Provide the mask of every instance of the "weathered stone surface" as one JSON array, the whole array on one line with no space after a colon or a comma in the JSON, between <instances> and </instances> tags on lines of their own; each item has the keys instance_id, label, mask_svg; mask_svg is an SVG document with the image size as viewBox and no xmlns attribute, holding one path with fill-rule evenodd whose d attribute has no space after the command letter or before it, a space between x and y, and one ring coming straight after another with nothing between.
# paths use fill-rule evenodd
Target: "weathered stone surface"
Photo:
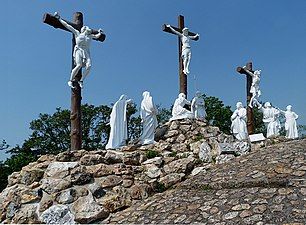
<instances>
[{"instance_id":1,"label":"weathered stone surface","mask_svg":"<svg viewBox=\"0 0 306 225\"><path fill-rule=\"evenodd\" d=\"M206 168L204 167L197 167L193 169L191 173L191 175L195 176L196 175L200 173L205 173L206 172Z\"/></svg>"},{"instance_id":2,"label":"weathered stone surface","mask_svg":"<svg viewBox=\"0 0 306 225\"><path fill-rule=\"evenodd\" d=\"M35 223L36 225L39 221L36 212L38 205L38 203L34 203L32 204L26 204L22 205L20 209L15 213L15 215L12 220L12 223L19 224L31 224Z\"/></svg>"},{"instance_id":3,"label":"weathered stone surface","mask_svg":"<svg viewBox=\"0 0 306 225\"><path fill-rule=\"evenodd\" d=\"M94 165L102 163L105 163L106 161L106 159L102 156L98 154L86 154L88 155L84 155L80 160L80 164L82 165L91 166L89 165Z\"/></svg>"},{"instance_id":4,"label":"weathered stone surface","mask_svg":"<svg viewBox=\"0 0 306 225\"><path fill-rule=\"evenodd\" d=\"M56 200L59 204L69 204L73 202L77 199L77 194L75 189L71 188L66 190L65 190L61 192L57 195Z\"/></svg>"},{"instance_id":5,"label":"weathered stone surface","mask_svg":"<svg viewBox=\"0 0 306 225\"><path fill-rule=\"evenodd\" d=\"M168 188L181 181L182 179L185 175L184 173L173 173L169 174L161 178L160 178L159 182L163 184L165 188Z\"/></svg>"},{"instance_id":6,"label":"weathered stone surface","mask_svg":"<svg viewBox=\"0 0 306 225\"><path fill-rule=\"evenodd\" d=\"M204 162L211 162L212 160L212 155L211 148L207 142L202 142L204 143L201 143L199 151L199 159L203 161Z\"/></svg>"},{"instance_id":7,"label":"weathered stone surface","mask_svg":"<svg viewBox=\"0 0 306 225\"><path fill-rule=\"evenodd\" d=\"M195 159L192 157L188 158L185 158L176 160L164 166L164 171L169 174L170 173L185 173L189 172L193 169L194 165L194 163Z\"/></svg>"},{"instance_id":8,"label":"weathered stone surface","mask_svg":"<svg viewBox=\"0 0 306 225\"><path fill-rule=\"evenodd\" d=\"M109 175L109 176L98 178L97 177L96 182L103 188L108 188L116 186L122 183L122 178L119 176L113 175Z\"/></svg>"},{"instance_id":9,"label":"weathered stone surface","mask_svg":"<svg viewBox=\"0 0 306 225\"><path fill-rule=\"evenodd\" d=\"M159 167L162 165L163 161L162 157L155 157L150 159L149 159L143 162L142 164L145 165L149 164L153 164Z\"/></svg>"},{"instance_id":10,"label":"weathered stone surface","mask_svg":"<svg viewBox=\"0 0 306 225\"><path fill-rule=\"evenodd\" d=\"M99 219L103 219L107 217L109 214L103 207L96 203L92 195L90 194L84 197L81 197L76 201L73 203L72 208L72 212L74 213L75 217L75 221L79 223L89 223Z\"/></svg>"},{"instance_id":11,"label":"weathered stone surface","mask_svg":"<svg viewBox=\"0 0 306 225\"><path fill-rule=\"evenodd\" d=\"M133 185L130 189L130 195L132 199L140 200L142 199L146 199L149 195L151 193L151 189L149 185L145 184L137 184Z\"/></svg>"},{"instance_id":12,"label":"weathered stone surface","mask_svg":"<svg viewBox=\"0 0 306 225\"><path fill-rule=\"evenodd\" d=\"M94 184L90 184L88 187L88 188L92 194L95 198L99 198L103 197L106 193L104 189L98 184L96 183L92 183Z\"/></svg>"},{"instance_id":13,"label":"weathered stone surface","mask_svg":"<svg viewBox=\"0 0 306 225\"><path fill-rule=\"evenodd\" d=\"M114 174L115 166L113 165L101 164L97 164L99 165L86 166L86 171L91 174L92 174L93 177L100 177L102 176Z\"/></svg>"},{"instance_id":14,"label":"weathered stone surface","mask_svg":"<svg viewBox=\"0 0 306 225\"><path fill-rule=\"evenodd\" d=\"M112 150L108 150L105 156L106 161L111 164L118 163L122 163L123 161L124 153L119 151Z\"/></svg>"},{"instance_id":15,"label":"weathered stone surface","mask_svg":"<svg viewBox=\"0 0 306 225\"><path fill-rule=\"evenodd\" d=\"M69 175L71 170L76 167L78 166L78 162L51 162L45 172L45 177L52 177L60 179L65 177Z\"/></svg>"},{"instance_id":16,"label":"weathered stone surface","mask_svg":"<svg viewBox=\"0 0 306 225\"><path fill-rule=\"evenodd\" d=\"M59 204L51 207L45 211L40 215L40 221L41 221L47 224L75 224L75 218L73 214L71 212L68 206Z\"/></svg>"},{"instance_id":17,"label":"weathered stone surface","mask_svg":"<svg viewBox=\"0 0 306 225\"><path fill-rule=\"evenodd\" d=\"M70 187L71 187L71 181L67 179L45 179L45 178L40 181L42 190L43 190L49 194L50 194L54 193L59 192Z\"/></svg>"},{"instance_id":18,"label":"weathered stone surface","mask_svg":"<svg viewBox=\"0 0 306 225\"><path fill-rule=\"evenodd\" d=\"M306 168L306 139L303 139L270 146L267 148L252 152L221 165L212 166L204 173L200 173L194 176L190 176L183 182L177 185L175 189L168 190L160 194L157 194L121 212L116 213L103 222L108 223L166 223L171 224L176 223L195 223L199 222L205 224L304 224L306 220L305 200L306 198L306 179L305 175L299 175L296 170L304 171L299 168Z\"/></svg>"},{"instance_id":19,"label":"weathered stone surface","mask_svg":"<svg viewBox=\"0 0 306 225\"><path fill-rule=\"evenodd\" d=\"M74 169L72 169L70 177L70 179L73 185L83 185L89 183L93 181L93 175L91 173L87 172L86 168L83 165L82 167L78 167Z\"/></svg>"},{"instance_id":20,"label":"weathered stone surface","mask_svg":"<svg viewBox=\"0 0 306 225\"><path fill-rule=\"evenodd\" d=\"M29 169L31 168L24 170L21 171L20 176L21 176L20 183L27 185L29 185L33 183L34 182L40 181L40 180L43 176L44 175L44 171L40 169L35 168Z\"/></svg>"},{"instance_id":21,"label":"weathered stone surface","mask_svg":"<svg viewBox=\"0 0 306 225\"><path fill-rule=\"evenodd\" d=\"M154 178L158 178L161 174L162 173L160 168L157 166L153 164L147 164L146 167L146 174L148 177L153 179Z\"/></svg>"},{"instance_id":22,"label":"weathered stone surface","mask_svg":"<svg viewBox=\"0 0 306 225\"><path fill-rule=\"evenodd\" d=\"M124 188L119 186L116 187L112 189L114 190L112 192L108 192L105 197L104 196L101 202L102 206L109 212L114 212L120 209L123 209L132 205L132 199L129 192Z\"/></svg>"}]
</instances>

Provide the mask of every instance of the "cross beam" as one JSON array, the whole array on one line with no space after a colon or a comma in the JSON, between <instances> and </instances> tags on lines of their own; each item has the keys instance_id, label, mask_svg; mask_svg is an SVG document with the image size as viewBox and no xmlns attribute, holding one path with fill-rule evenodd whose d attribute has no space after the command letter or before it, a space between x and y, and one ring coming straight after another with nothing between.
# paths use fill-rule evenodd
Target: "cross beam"
<instances>
[{"instance_id":1,"label":"cross beam","mask_svg":"<svg viewBox=\"0 0 306 225\"><path fill-rule=\"evenodd\" d=\"M186 96L187 99L187 77L183 72L183 61L181 56L182 54L182 45L180 37L178 37L178 45L179 51L178 49L179 61L179 93L184 93ZM173 26L171 26L172 28L181 33L182 33L182 29L185 27L184 24L184 16L180 15L178 17L178 28ZM169 33L174 34L170 29L171 28L166 27L166 23L162 25L162 30L165 32ZM191 36L195 36L196 34L192 32L189 31L188 35ZM192 39L196 41L199 40L199 37Z\"/></svg>"},{"instance_id":2,"label":"cross beam","mask_svg":"<svg viewBox=\"0 0 306 225\"><path fill-rule=\"evenodd\" d=\"M236 71L241 74L246 75L246 84L247 102L247 126L248 134L254 134L255 130L254 123L254 117L253 108L250 107L249 104L252 97L252 95L250 92L252 81L252 77L247 73L243 67L237 67ZM253 73L252 62L248 62L246 65L246 69Z\"/></svg>"},{"instance_id":3,"label":"cross beam","mask_svg":"<svg viewBox=\"0 0 306 225\"><path fill-rule=\"evenodd\" d=\"M81 89L77 81L81 80L82 73L80 69L78 73L75 77L75 81L73 81L73 86L76 87L71 89L71 111L70 115L71 125L71 150L77 150L81 149L82 145L82 140L81 117L81 102L82 98L81 93ZM46 13L43 17L43 22L49 25L66 31L70 31L64 27L56 17L50 14ZM65 21L76 29L80 31L83 25L83 15L80 11L73 14L73 22ZM73 35L72 40L72 70L74 67L73 50L75 46L75 39ZM106 36L102 33L99 38L94 40L102 42L104 41ZM96 30L92 30L93 35L99 32Z\"/></svg>"}]
</instances>

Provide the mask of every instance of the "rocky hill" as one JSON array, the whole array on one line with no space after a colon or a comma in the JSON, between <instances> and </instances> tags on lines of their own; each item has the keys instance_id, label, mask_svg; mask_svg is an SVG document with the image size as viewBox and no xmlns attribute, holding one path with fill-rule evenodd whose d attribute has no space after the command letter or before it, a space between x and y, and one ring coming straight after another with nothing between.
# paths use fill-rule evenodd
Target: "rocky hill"
<instances>
[{"instance_id":1,"label":"rocky hill","mask_svg":"<svg viewBox=\"0 0 306 225\"><path fill-rule=\"evenodd\" d=\"M7 223L155 223L217 223L226 224L243 222L252 224L258 221L271 222L304 222L306 201L306 154L306 140L295 141L273 145L267 148L255 148L249 153L251 148L249 142L236 142L231 135L222 134L217 127L208 126L204 121L196 120L171 121L158 131L157 143L145 146L131 145L118 150L108 150L63 152L57 155L45 155L40 157L37 162L32 163L10 176L8 186L0 195L0 223ZM265 144L271 144L278 140L270 141Z\"/></svg>"}]
</instances>

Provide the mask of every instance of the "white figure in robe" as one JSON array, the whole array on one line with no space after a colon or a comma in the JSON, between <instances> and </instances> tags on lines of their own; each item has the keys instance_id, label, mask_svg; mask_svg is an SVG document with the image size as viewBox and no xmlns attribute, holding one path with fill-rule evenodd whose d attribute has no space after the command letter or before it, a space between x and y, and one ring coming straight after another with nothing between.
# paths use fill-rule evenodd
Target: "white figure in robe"
<instances>
[{"instance_id":1,"label":"white figure in robe","mask_svg":"<svg viewBox=\"0 0 306 225\"><path fill-rule=\"evenodd\" d=\"M246 110L243 106L241 102L237 102L236 106L237 108L234 112L231 117L232 124L231 125L231 130L236 139L241 140L247 139L248 135L247 131L246 118L247 120L246 114Z\"/></svg>"},{"instance_id":2,"label":"white figure in robe","mask_svg":"<svg viewBox=\"0 0 306 225\"><path fill-rule=\"evenodd\" d=\"M267 138L268 138L272 136L278 136L281 127L280 126L279 116L280 112L279 110L273 107L272 106L270 102L266 102L264 105L264 107L260 104L258 102L258 109L262 111L263 115L263 120L261 120L265 123L267 130Z\"/></svg>"},{"instance_id":3,"label":"white figure in robe","mask_svg":"<svg viewBox=\"0 0 306 225\"><path fill-rule=\"evenodd\" d=\"M110 115L110 123L109 123L111 128L108 142L106 146L106 149L114 149L119 148L125 145L126 145L126 140L128 139L127 124L127 118L126 113L128 104L132 103L132 99L128 99L126 95L121 95L119 99L114 105L112 109L112 111Z\"/></svg>"},{"instance_id":4,"label":"white figure in robe","mask_svg":"<svg viewBox=\"0 0 306 225\"><path fill-rule=\"evenodd\" d=\"M191 104L187 99L186 101L186 96L184 93L180 93L175 101L172 111L172 117L170 120L170 121L180 119L190 118L194 118L194 116L192 112L184 108L185 105L189 105Z\"/></svg>"},{"instance_id":5,"label":"white figure in robe","mask_svg":"<svg viewBox=\"0 0 306 225\"><path fill-rule=\"evenodd\" d=\"M195 96L192 101L191 106L192 113L193 113L195 118L201 119L205 119L206 115L205 106L205 102L202 96L201 92L197 91L195 95Z\"/></svg>"},{"instance_id":6,"label":"white figure in robe","mask_svg":"<svg viewBox=\"0 0 306 225\"><path fill-rule=\"evenodd\" d=\"M288 110L284 111L280 110L281 113L284 114L284 115L286 119L285 123L286 137L289 138L293 139L298 138L298 132L296 120L298 119L298 115L294 112L292 111L292 107L293 106L289 105L285 108Z\"/></svg>"},{"instance_id":7,"label":"white figure in robe","mask_svg":"<svg viewBox=\"0 0 306 225\"><path fill-rule=\"evenodd\" d=\"M157 110L153 102L152 96L150 96L150 92L146 91L144 92L143 93L143 99L141 103L141 109L140 114L143 127L142 133L140 139L140 143L144 145L154 143L154 138L155 130L158 124L156 114L157 116Z\"/></svg>"}]
</instances>

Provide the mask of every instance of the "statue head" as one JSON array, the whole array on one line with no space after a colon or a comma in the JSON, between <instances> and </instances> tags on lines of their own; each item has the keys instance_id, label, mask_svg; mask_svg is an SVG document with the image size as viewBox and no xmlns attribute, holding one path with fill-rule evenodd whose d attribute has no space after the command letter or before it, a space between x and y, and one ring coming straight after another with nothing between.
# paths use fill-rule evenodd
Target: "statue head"
<instances>
[{"instance_id":1,"label":"statue head","mask_svg":"<svg viewBox=\"0 0 306 225\"><path fill-rule=\"evenodd\" d=\"M237 102L236 106L237 108L238 109L239 109L243 107L243 104L241 102Z\"/></svg>"},{"instance_id":2,"label":"statue head","mask_svg":"<svg viewBox=\"0 0 306 225\"><path fill-rule=\"evenodd\" d=\"M266 102L264 105L265 108L270 108L271 107L271 103L270 102Z\"/></svg>"},{"instance_id":3,"label":"statue head","mask_svg":"<svg viewBox=\"0 0 306 225\"><path fill-rule=\"evenodd\" d=\"M186 95L183 93L181 93L177 96L180 98L186 98Z\"/></svg>"},{"instance_id":4,"label":"statue head","mask_svg":"<svg viewBox=\"0 0 306 225\"><path fill-rule=\"evenodd\" d=\"M127 95L124 94L120 96L119 100L121 100L126 101L127 99Z\"/></svg>"},{"instance_id":5,"label":"statue head","mask_svg":"<svg viewBox=\"0 0 306 225\"><path fill-rule=\"evenodd\" d=\"M150 92L146 91L144 91L142 95L143 95L143 98L149 97L150 96Z\"/></svg>"},{"instance_id":6,"label":"statue head","mask_svg":"<svg viewBox=\"0 0 306 225\"><path fill-rule=\"evenodd\" d=\"M83 26L81 29L81 33L84 33L88 35L92 33L91 29L87 26Z\"/></svg>"},{"instance_id":7,"label":"statue head","mask_svg":"<svg viewBox=\"0 0 306 225\"><path fill-rule=\"evenodd\" d=\"M195 96L197 97L201 97L202 95L203 94L199 91L196 91Z\"/></svg>"},{"instance_id":8,"label":"statue head","mask_svg":"<svg viewBox=\"0 0 306 225\"><path fill-rule=\"evenodd\" d=\"M289 105L286 107L287 111L292 111L292 107L293 106Z\"/></svg>"},{"instance_id":9,"label":"statue head","mask_svg":"<svg viewBox=\"0 0 306 225\"><path fill-rule=\"evenodd\" d=\"M187 36L189 32L189 29L186 27L185 26L182 30L183 35L186 35Z\"/></svg>"}]
</instances>

